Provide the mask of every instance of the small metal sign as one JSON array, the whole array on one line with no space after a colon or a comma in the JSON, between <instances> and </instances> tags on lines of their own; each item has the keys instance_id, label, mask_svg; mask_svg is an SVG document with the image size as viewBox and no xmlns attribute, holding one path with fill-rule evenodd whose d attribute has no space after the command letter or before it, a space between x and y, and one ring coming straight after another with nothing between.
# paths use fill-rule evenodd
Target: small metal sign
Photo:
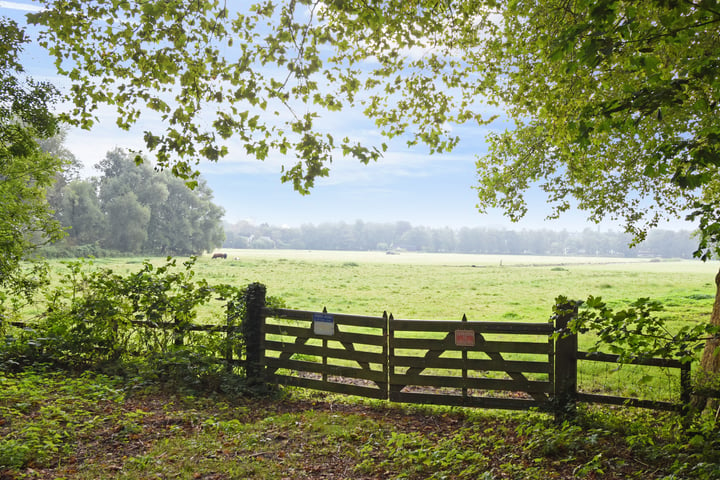
<instances>
[{"instance_id":1,"label":"small metal sign","mask_svg":"<svg viewBox=\"0 0 720 480\"><path fill-rule=\"evenodd\" d=\"M455 330L455 342L456 346L468 346L470 347L475 346L475 332L472 330Z\"/></svg>"},{"instance_id":2,"label":"small metal sign","mask_svg":"<svg viewBox=\"0 0 720 480\"><path fill-rule=\"evenodd\" d=\"M334 320L332 314L320 313L313 313L313 323L314 333L317 335L321 335L330 336L334 335Z\"/></svg>"}]
</instances>

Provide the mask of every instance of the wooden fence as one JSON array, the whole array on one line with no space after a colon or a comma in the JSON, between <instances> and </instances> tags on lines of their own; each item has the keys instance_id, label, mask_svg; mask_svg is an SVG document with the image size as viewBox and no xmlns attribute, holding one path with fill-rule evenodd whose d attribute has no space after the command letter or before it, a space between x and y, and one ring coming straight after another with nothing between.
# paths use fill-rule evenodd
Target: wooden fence
<instances>
[{"instance_id":1,"label":"wooden fence","mask_svg":"<svg viewBox=\"0 0 720 480\"><path fill-rule=\"evenodd\" d=\"M386 314L375 317L267 308L263 313L263 362L267 382L411 403L458 405L492 408L528 409L534 407L550 411L554 382L554 343L548 340L553 331L553 324L450 321L400 320ZM492 398L485 393L498 391L523 392L521 398ZM511 335L514 341L486 339L490 336ZM523 360L507 359L507 355L540 357Z\"/></svg>"},{"instance_id":2,"label":"wooden fence","mask_svg":"<svg viewBox=\"0 0 720 480\"><path fill-rule=\"evenodd\" d=\"M535 407L544 410L550 410L553 392L554 360L553 344L547 340L553 329L552 325L545 323L514 323L457 321L397 320L390 318L388 343L389 351L388 361L390 374L388 397L391 401L469 406L491 408L526 409ZM516 392L517 397L495 398L489 392ZM513 341L501 339L497 335L510 335Z\"/></svg>"},{"instance_id":3,"label":"wooden fence","mask_svg":"<svg viewBox=\"0 0 720 480\"><path fill-rule=\"evenodd\" d=\"M224 350L216 360L229 368L244 367L249 383L275 383L400 402L520 410L535 409L554 413L559 419L574 415L576 404L580 402L622 405L681 412L687 412L692 392L690 364L673 360L652 358L634 360L631 364L679 370L680 401L673 402L582 392L578 390L578 362L601 362L619 364L619 356L579 351L577 334L556 334L566 331L568 324L577 313L576 307L569 306L549 322L535 323L470 321L465 318L455 321L393 319L393 315L367 316L268 308L265 302L265 286L252 283L245 293L245 318L239 326L236 314L229 315L225 325L202 325L138 321L131 322L137 327L170 330L176 346L183 345L185 336L191 332L225 334ZM237 342L243 342L245 358L241 358L242 350ZM11 322L14 326L25 328L25 323Z\"/></svg>"},{"instance_id":4,"label":"wooden fence","mask_svg":"<svg viewBox=\"0 0 720 480\"><path fill-rule=\"evenodd\" d=\"M577 335L554 335L566 330L568 323L578 312L571 307L562 312L552 322L534 323L469 321L404 320L385 314L376 317L268 308L256 308L257 318L246 318L246 322L256 322L261 332L257 357L246 359L257 364L258 381L288 385L400 402L524 410L533 408L554 413L560 418L573 415L577 402L616 404L683 412L690 400L690 365L667 359L635 360L633 364L679 369L680 402L671 402L578 392L578 361L618 363L618 356L578 351Z\"/></svg>"},{"instance_id":5,"label":"wooden fence","mask_svg":"<svg viewBox=\"0 0 720 480\"><path fill-rule=\"evenodd\" d=\"M387 399L388 374L387 317L377 317L346 315L280 309L276 310L265 310L264 329L263 360L266 370L266 382L299 386L334 392L358 395L373 398ZM353 328L363 330L352 332Z\"/></svg>"}]
</instances>

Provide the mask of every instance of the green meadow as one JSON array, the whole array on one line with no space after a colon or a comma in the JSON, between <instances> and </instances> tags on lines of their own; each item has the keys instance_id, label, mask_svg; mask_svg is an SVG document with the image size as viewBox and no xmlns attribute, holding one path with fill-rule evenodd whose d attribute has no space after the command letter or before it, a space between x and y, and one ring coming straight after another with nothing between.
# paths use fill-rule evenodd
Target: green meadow
<instances>
[{"instance_id":1,"label":"green meadow","mask_svg":"<svg viewBox=\"0 0 720 480\"><path fill-rule=\"evenodd\" d=\"M672 328L687 322L701 322L709 319L714 297L714 276L720 264L713 262L635 258L500 256L449 254L401 253L279 250L222 250L228 254L228 259L211 259L210 255L200 256L195 266L196 275L212 284L226 283L240 286L259 281L267 286L268 295L281 299L288 308L306 310L379 316L386 312L398 319L426 319L459 320L465 314L470 321L547 322L552 314L553 301L559 294L579 301L591 295L600 296L613 308L622 308L635 299L645 297L662 302L665 308L661 314ZM618 371L618 365L581 361L579 382L584 391L603 392L666 400L677 399L679 385L677 371L624 366ZM144 258L130 259L96 259L93 265L123 272L138 269ZM580 337L580 349L587 349L594 341L590 334ZM166 259L149 259L160 264ZM54 268L61 268L61 261Z\"/></svg>"},{"instance_id":2,"label":"green meadow","mask_svg":"<svg viewBox=\"0 0 720 480\"><path fill-rule=\"evenodd\" d=\"M660 479L682 478L715 479L720 475L719 436L713 416L697 418L689 430L681 427L678 414L619 406L580 405L577 422L558 424L545 414L401 404L288 388L269 396L167 389L138 378L109 377L95 372L72 375L39 368L16 373L0 372L0 478L128 479L151 478L217 479L356 478L420 479L431 478L514 479L627 478ZM199 257L193 269L211 284L263 282L271 296L282 299L288 308L368 315L391 313L397 318L459 320L465 313L469 320L548 322L556 295L577 299L597 294L618 308L639 297L650 297L665 304L664 317L673 325L707 320L712 306L717 263L606 258L450 255L401 253L228 250L228 260ZM626 366L580 362L580 390L677 401L678 372L657 369L651 374ZM87 268L110 268L119 273L139 270L146 258L104 259L95 259ZM222 309L201 311L200 322L222 319ZM53 261L52 267L59 277L65 262ZM580 347L592 344L592 338L583 337ZM152 264L165 265L165 258L153 258Z\"/></svg>"},{"instance_id":3,"label":"green meadow","mask_svg":"<svg viewBox=\"0 0 720 480\"><path fill-rule=\"evenodd\" d=\"M391 256L381 252L352 252L273 250L227 250L228 260L213 260L207 255L197 259L196 274L210 283L227 283L237 285L260 282L267 286L269 295L281 298L289 308L369 315L393 314L395 318L444 319L461 319L464 313L469 320L506 321L548 321L554 301L559 294L580 301L591 295L600 296L613 307L621 307L638 298L645 297L660 301L666 307L665 316L669 321L696 322L709 318L715 291L714 278L720 263L700 261L580 257L503 256L405 253ZM130 272L142 259L102 259L95 263Z\"/></svg>"},{"instance_id":4,"label":"green meadow","mask_svg":"<svg viewBox=\"0 0 720 480\"><path fill-rule=\"evenodd\" d=\"M292 250L222 250L228 253L228 260L212 260L209 255L199 257L195 268L197 275L211 283L245 284L259 281L267 286L268 294L283 299L289 308L319 310L325 307L331 312L370 315L393 314L395 318L460 319L465 314L469 320L516 321L548 321L555 298L560 295L579 300L591 295L600 296L612 306L620 307L637 298L646 297L660 301L665 305L667 318L674 321L701 321L709 317L715 291L714 278L720 263L699 261L584 257L505 256L405 253L390 255L380 252L299 251ZM133 271L144 259L97 259L94 265L110 267L119 271Z\"/></svg>"}]
</instances>

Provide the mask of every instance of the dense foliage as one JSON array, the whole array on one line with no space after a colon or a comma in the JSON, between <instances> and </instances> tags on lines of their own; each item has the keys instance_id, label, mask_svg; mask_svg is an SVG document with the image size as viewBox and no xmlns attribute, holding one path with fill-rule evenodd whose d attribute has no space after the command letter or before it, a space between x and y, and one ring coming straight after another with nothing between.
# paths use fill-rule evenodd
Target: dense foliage
<instances>
[{"instance_id":1,"label":"dense foliage","mask_svg":"<svg viewBox=\"0 0 720 480\"><path fill-rule=\"evenodd\" d=\"M689 232L659 230L650 232L646 240L637 246L630 248L631 235L619 232L601 232L591 229L578 232L543 230L524 230L520 231L480 227L456 229L414 226L407 222L385 223L364 222L359 220L353 223L325 223L316 225L306 224L299 227L287 227L264 224L257 225L243 221L225 225L226 240L222 246L229 248L337 250L360 251L376 250L385 251L396 251L400 250L430 252L520 255L567 255L680 258L691 258L697 243Z\"/></svg>"},{"instance_id":2,"label":"dense foliage","mask_svg":"<svg viewBox=\"0 0 720 480\"><path fill-rule=\"evenodd\" d=\"M45 0L46 9L30 19L45 28L42 41L55 57L60 71L72 80L73 121L90 127L99 104L114 105L120 126L129 127L151 110L164 118L164 132L145 132L146 146L179 176L194 177L189 161L199 154L214 160L226 154L228 139L238 138L248 154L262 160L275 151L291 159L282 176L304 193L317 177L329 174L329 163L340 154L366 161L378 158L386 145L362 145L347 138L338 140L320 119L331 119L336 111L357 108L374 121L385 138L403 136L409 145L425 142L433 153L452 149L459 141L452 124L484 125L502 112L514 125L505 132L491 134L489 153L478 161L480 209L498 205L513 219L526 213L524 192L536 184L544 190L557 215L576 205L593 219L616 218L639 240L662 218L680 216L689 209L704 228L698 255L711 255L717 231L717 165L720 131L716 112L720 93L717 25L720 21L717 1L681 2L658 0L566 0L498 2L494 0L389 0L376 4L357 1L264 1L230 5L219 0L163 2L60 2Z\"/></svg>"},{"instance_id":3,"label":"dense foliage","mask_svg":"<svg viewBox=\"0 0 720 480\"><path fill-rule=\"evenodd\" d=\"M0 349L0 367L4 370L15 370L38 364L52 365L72 371L97 369L125 375L134 375L151 381L172 382L188 387L211 384L219 389L224 373L228 374L227 380L232 380L235 364L224 364L220 361L228 350L237 352L237 358L242 357L243 345L241 336L216 332L191 332L189 328L203 311L205 321L222 325L239 325L244 314L243 289L224 284L210 285L206 280L196 279L193 270L194 258L179 264L174 260L170 259L159 267L145 261L139 270L123 275L106 268L92 268L92 263L77 262L68 264L56 287L46 290L45 299L36 302L35 307L41 313L31 322L27 322L22 330L9 330Z\"/></svg>"},{"instance_id":4,"label":"dense foliage","mask_svg":"<svg viewBox=\"0 0 720 480\"><path fill-rule=\"evenodd\" d=\"M25 76L23 66L18 63L18 57L23 47L29 40L21 29L11 20L0 17L0 103L0 317L7 291L24 291L29 294L42 272L37 270L31 275L27 275L22 271L20 261L28 257L37 245L57 239L63 235L60 226L53 218L46 199L46 188L51 185L57 172L61 170L62 160L44 153L39 147L37 139L50 137L57 132L57 122L50 110L58 95L54 87L46 83L35 81Z\"/></svg>"},{"instance_id":5,"label":"dense foliage","mask_svg":"<svg viewBox=\"0 0 720 480\"><path fill-rule=\"evenodd\" d=\"M539 2L521 0L500 8L501 19L488 27L490 35L478 57L490 61L492 71L488 75L495 100L504 103L516 126L511 130L491 136L490 153L478 162L481 205L500 205L513 219L525 213L524 192L537 181L559 214L575 205L588 212L591 219L616 218L624 222L627 229L639 239L662 218L678 216L698 208L697 218L709 226L718 221L713 212L719 200L717 171L720 148L720 124L717 114L717 103L720 98L720 40L717 34L720 16L717 1L610 0L596 1L583 0ZM713 244L701 242L699 256L712 255ZM701 234L715 237L714 231L706 227Z\"/></svg>"},{"instance_id":6,"label":"dense foliage","mask_svg":"<svg viewBox=\"0 0 720 480\"><path fill-rule=\"evenodd\" d=\"M140 253L155 255L190 255L212 250L221 245L224 235L221 220L225 210L213 203L212 192L202 178L197 178L197 186L191 190L179 179L166 172L155 172L146 164L136 165L131 155L121 150L110 151L97 166L102 176L85 179L75 178L64 184L51 198L56 218L69 230L65 242L46 252L53 255L72 254L91 254L97 256L107 252Z\"/></svg>"}]
</instances>

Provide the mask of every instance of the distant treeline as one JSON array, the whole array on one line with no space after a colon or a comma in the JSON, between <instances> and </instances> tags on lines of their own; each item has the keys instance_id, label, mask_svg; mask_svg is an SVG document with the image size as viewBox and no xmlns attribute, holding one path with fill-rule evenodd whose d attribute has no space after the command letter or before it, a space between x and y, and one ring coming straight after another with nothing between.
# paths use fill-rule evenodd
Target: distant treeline
<instances>
[{"instance_id":1,"label":"distant treeline","mask_svg":"<svg viewBox=\"0 0 720 480\"><path fill-rule=\"evenodd\" d=\"M311 224L290 228L265 224L255 225L244 221L224 225L226 236L224 247L229 248L281 249L410 251L431 252L489 254L570 255L638 257L691 258L697 244L690 231L653 230L643 243L633 248L628 247L632 236L621 232L601 232L589 228L579 232L547 230L510 230L481 227L455 229L412 226L409 222L401 221L394 223L368 223L359 220L353 223L338 222L315 225Z\"/></svg>"},{"instance_id":2,"label":"distant treeline","mask_svg":"<svg viewBox=\"0 0 720 480\"><path fill-rule=\"evenodd\" d=\"M196 187L192 190L181 180L168 171L156 172L150 164L136 164L134 155L119 149L109 152L95 167L102 175L81 180L78 174L79 167L66 169L47 193L48 202L54 211L54 217L66 229L67 235L60 241L43 249L45 257L100 256L137 254L152 255L190 255L213 250L222 244L224 237L222 226L223 209L213 203L213 193L202 178L198 178Z\"/></svg>"}]
</instances>

